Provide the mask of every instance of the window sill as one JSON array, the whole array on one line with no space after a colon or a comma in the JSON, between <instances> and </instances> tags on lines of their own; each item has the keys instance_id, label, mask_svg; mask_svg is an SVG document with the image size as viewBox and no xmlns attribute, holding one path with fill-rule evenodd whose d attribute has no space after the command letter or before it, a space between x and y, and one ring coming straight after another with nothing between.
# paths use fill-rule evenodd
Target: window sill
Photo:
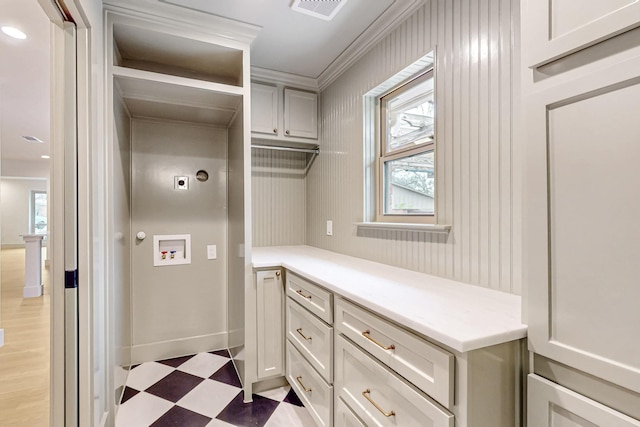
<instances>
[{"instance_id":1,"label":"window sill","mask_svg":"<svg viewBox=\"0 0 640 427\"><path fill-rule=\"evenodd\" d=\"M420 232L443 233L447 233L451 230L451 225L431 224L405 223L373 222L361 222L355 224L358 229L381 229L390 230L411 231Z\"/></svg>"}]
</instances>

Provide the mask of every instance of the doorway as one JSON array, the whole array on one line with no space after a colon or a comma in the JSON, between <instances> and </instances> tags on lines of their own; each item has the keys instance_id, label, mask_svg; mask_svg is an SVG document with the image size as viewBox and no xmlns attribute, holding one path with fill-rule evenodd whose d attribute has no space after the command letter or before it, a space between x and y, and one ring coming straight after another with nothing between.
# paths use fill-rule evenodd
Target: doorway
<instances>
[{"instance_id":1,"label":"doorway","mask_svg":"<svg viewBox=\"0 0 640 427\"><path fill-rule=\"evenodd\" d=\"M0 71L0 231L2 247L0 254L1 269L0 294L0 425L23 426L49 426L50 364L50 290L49 271L45 264L48 260L47 224L49 215L46 200L49 189L50 123L50 20L36 1L8 0L4 2L0 26L6 28L0 35L0 55L3 65ZM44 234L41 269L42 296L25 298L25 243L21 235ZM6 27L13 28L22 32L13 32Z\"/></svg>"}]
</instances>

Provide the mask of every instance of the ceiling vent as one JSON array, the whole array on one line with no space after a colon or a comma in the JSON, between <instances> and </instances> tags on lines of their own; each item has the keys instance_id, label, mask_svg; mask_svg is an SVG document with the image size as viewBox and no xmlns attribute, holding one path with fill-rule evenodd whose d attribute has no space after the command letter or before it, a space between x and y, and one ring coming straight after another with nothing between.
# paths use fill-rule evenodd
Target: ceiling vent
<instances>
[{"instance_id":1,"label":"ceiling vent","mask_svg":"<svg viewBox=\"0 0 640 427\"><path fill-rule=\"evenodd\" d=\"M22 136L23 139L28 142L33 143L43 143L43 141L38 138L34 136Z\"/></svg>"},{"instance_id":2,"label":"ceiling vent","mask_svg":"<svg viewBox=\"0 0 640 427\"><path fill-rule=\"evenodd\" d=\"M328 21L332 19L347 1L348 0L294 0L291 6L292 10L324 20Z\"/></svg>"}]
</instances>

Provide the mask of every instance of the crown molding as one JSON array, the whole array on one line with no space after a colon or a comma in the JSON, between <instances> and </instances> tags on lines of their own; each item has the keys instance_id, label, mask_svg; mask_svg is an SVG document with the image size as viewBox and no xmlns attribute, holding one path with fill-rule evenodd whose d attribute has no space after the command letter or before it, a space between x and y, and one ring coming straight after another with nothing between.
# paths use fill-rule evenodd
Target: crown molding
<instances>
[{"instance_id":1,"label":"crown molding","mask_svg":"<svg viewBox=\"0 0 640 427\"><path fill-rule=\"evenodd\" d=\"M250 44L260 31L262 27L226 18L183 6L170 0L103 0L106 9L118 12L125 12L129 15L144 18L152 17L167 23L177 23L206 34L225 39Z\"/></svg>"},{"instance_id":2,"label":"crown molding","mask_svg":"<svg viewBox=\"0 0 640 427\"><path fill-rule=\"evenodd\" d=\"M276 84L286 86L291 86L297 88L318 92L319 88L317 79L299 75L253 66L251 68L251 80L261 82Z\"/></svg>"},{"instance_id":3,"label":"crown molding","mask_svg":"<svg viewBox=\"0 0 640 427\"><path fill-rule=\"evenodd\" d=\"M317 80L320 92L326 88L358 60L368 51L426 2L426 0L412 0L408 2L405 0L396 0L394 4L390 7L346 49L320 74Z\"/></svg>"}]
</instances>

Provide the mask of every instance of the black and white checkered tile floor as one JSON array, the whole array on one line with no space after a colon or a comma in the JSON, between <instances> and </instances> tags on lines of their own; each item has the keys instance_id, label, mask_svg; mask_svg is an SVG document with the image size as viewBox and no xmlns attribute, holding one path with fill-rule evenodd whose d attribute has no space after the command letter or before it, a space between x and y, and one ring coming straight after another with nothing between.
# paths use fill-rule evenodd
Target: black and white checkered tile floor
<instances>
[{"instance_id":1,"label":"black and white checkered tile floor","mask_svg":"<svg viewBox=\"0 0 640 427\"><path fill-rule=\"evenodd\" d=\"M252 403L243 404L243 395L238 377L226 350L208 353L199 353L195 355L141 364L131 369L128 376L121 404L116 418L116 427L167 427L171 426L184 427L250 426L255 427L310 427L316 425L294 392L287 386L254 395Z\"/></svg>"}]
</instances>

